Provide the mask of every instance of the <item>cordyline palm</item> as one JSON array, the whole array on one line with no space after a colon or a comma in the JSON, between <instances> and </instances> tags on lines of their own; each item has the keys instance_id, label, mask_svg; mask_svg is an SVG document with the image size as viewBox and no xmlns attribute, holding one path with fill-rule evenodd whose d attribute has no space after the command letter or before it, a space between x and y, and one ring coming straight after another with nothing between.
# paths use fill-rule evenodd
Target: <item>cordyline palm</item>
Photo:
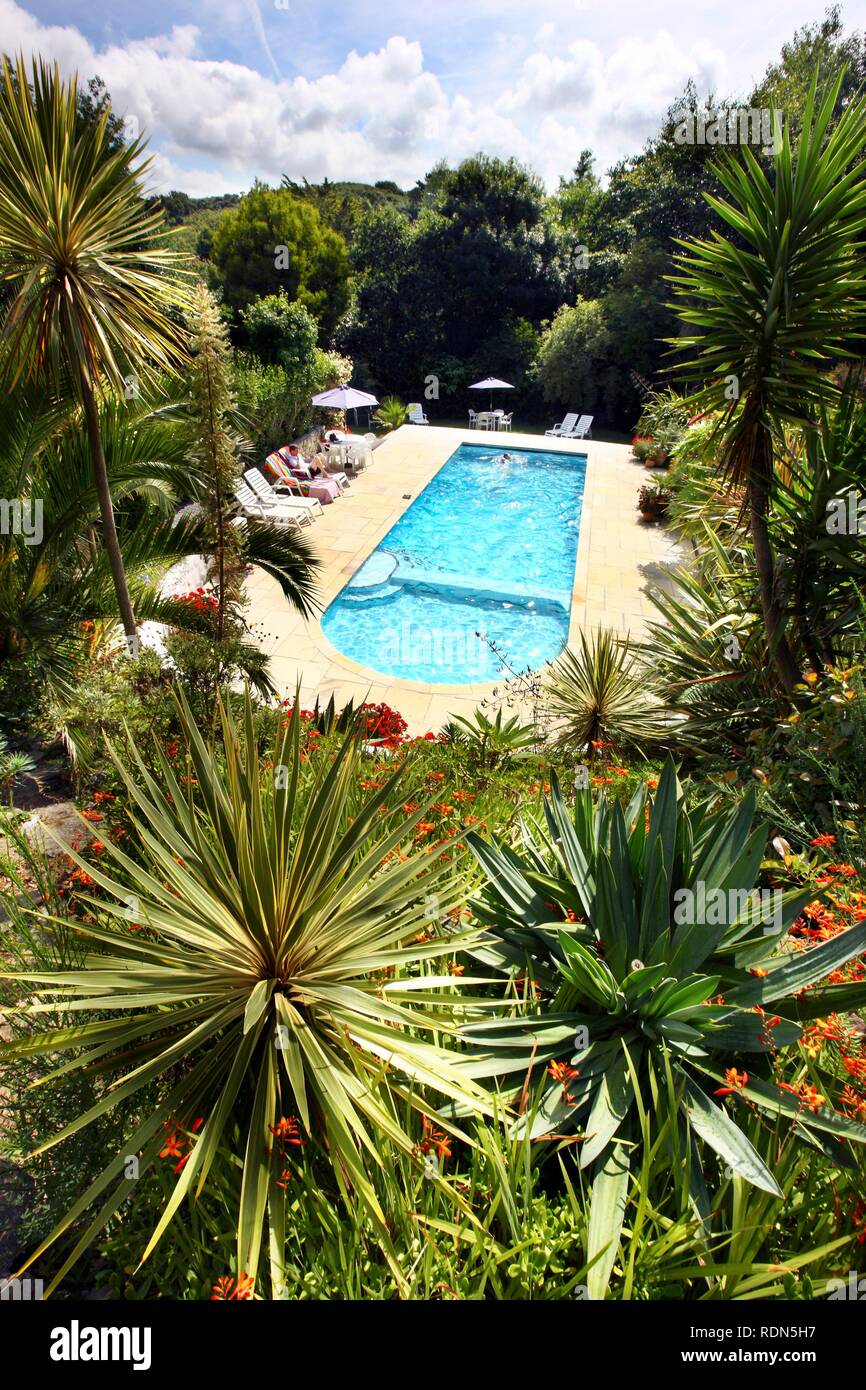
<instances>
[{"instance_id":1,"label":"cordyline palm","mask_svg":"<svg viewBox=\"0 0 866 1390\"><path fill-rule=\"evenodd\" d=\"M814 79L795 152L786 127L770 180L747 146L713 166L729 198L705 197L734 234L729 240L716 231L709 240L679 243L687 249L676 257L681 273L671 277L679 300L672 307L692 330L673 342L692 351L680 373L704 383L693 402L720 413L721 463L728 481L745 492L763 615L770 652L783 687L790 692L802 676L787 635L785 604L778 585L767 519L775 488L774 441L792 421L810 429L832 386L826 374L833 361L849 354L866 333L866 158L866 101L854 101L830 129L842 75L817 109Z\"/></svg>"},{"instance_id":2,"label":"cordyline palm","mask_svg":"<svg viewBox=\"0 0 866 1390\"><path fill-rule=\"evenodd\" d=\"M659 741L666 735L667 728L660 705L647 696L647 676L631 652L628 641L603 628L588 635L579 633L579 648L567 648L551 665L545 680L546 705L559 722L555 737L556 747L579 756L594 757L593 745L609 743L615 750L638 749Z\"/></svg>"},{"instance_id":3,"label":"cordyline palm","mask_svg":"<svg viewBox=\"0 0 866 1390\"><path fill-rule=\"evenodd\" d=\"M467 839L488 880L473 906L488 935L469 951L487 966L538 984L544 995L541 1008L527 1001L522 1016L470 1025L465 1033L488 1057L466 1063L471 1076L503 1076L519 1092L531 1068L549 1068L539 1106L523 1118L532 1138L580 1132L579 1163L592 1172L592 1205L589 1228L590 1296L603 1297L616 1254L634 1154L642 1139L667 1153L699 1219L710 1221L700 1146L712 1148L738 1176L779 1197L778 1184L740 1126L713 1096L727 1088L778 1122L795 1121L797 1135L821 1149L827 1135L866 1144L866 1127L836 1113L830 1104L804 1110L801 1098L776 1084L769 1058L800 1036L799 1021L863 1006L866 983L819 984L866 949L866 922L802 954L784 951L786 932L814 891L791 891L764 905L751 898L767 838L767 825L753 827L755 800L751 793L733 811L720 815L707 804L688 811L670 758L650 809L641 787L626 810L602 797L596 807L589 791L578 792L572 813L555 783L542 822L527 819L517 851L470 833Z\"/></svg>"},{"instance_id":4,"label":"cordyline palm","mask_svg":"<svg viewBox=\"0 0 866 1390\"><path fill-rule=\"evenodd\" d=\"M41 1147L48 1148L140 1093L140 1117L100 1176L90 1185L28 1264L98 1203L97 1213L52 1281L52 1289L134 1187L124 1177L124 1155L137 1154L142 1169L153 1165L165 1141L164 1126L204 1121L184 1169L141 1259L152 1251L186 1198L201 1194L237 1123L246 1134L237 1227L238 1269L256 1275L265 1225L269 1225L272 1286L280 1289L285 1216L280 1157L271 1127L296 1113L304 1130L327 1148L343 1195L366 1208L399 1281L403 1282L367 1168L390 1144L411 1155L414 1143L398 1122L396 1100L423 1112L425 1086L453 1101L488 1108L483 1093L461 1074L437 1037L455 1030L446 1010L429 1011L441 987L454 988L452 974L425 975L426 963L452 955L472 938L463 932L428 942L420 928L430 923L432 894L437 917L458 907L461 887L445 858L400 851L419 816L390 815L405 799L400 769L367 799L357 791L361 721L357 718L332 759L322 757L309 782L301 759L299 712L277 733L271 774L262 773L252 704L247 695L241 732L220 704L226 770L217 764L182 699L178 702L196 791L184 789L160 747L158 783L135 753L135 778L116 760L130 799L139 845L136 859L109 841L103 853L112 866L85 866L104 894L89 900L93 916L75 922L89 948L81 967L10 975L38 991L23 1016L66 1014L67 1025L0 1046L0 1058L69 1054L54 1076L85 1070L107 1082L100 1101ZM163 1083L158 1101L151 1087Z\"/></svg>"},{"instance_id":5,"label":"cordyline palm","mask_svg":"<svg viewBox=\"0 0 866 1390\"><path fill-rule=\"evenodd\" d=\"M8 288L1 329L9 348L5 386L12 390L22 381L39 381L57 396L67 382L80 400L86 417L94 478L99 498L103 545L107 551L121 619L127 636L135 635L136 625L119 544L99 422L98 397L105 387L123 392L130 374L144 378L153 367L175 368L184 358L183 336L166 312L184 298L178 284L166 275L176 258L153 244L162 230L162 213L146 208L142 195L147 163L133 167L142 155L141 140L109 151L108 110L97 121L80 121L76 77L64 84L58 70L34 59L31 80L20 56L14 69L4 57L0 89L0 284Z\"/></svg>"}]
</instances>

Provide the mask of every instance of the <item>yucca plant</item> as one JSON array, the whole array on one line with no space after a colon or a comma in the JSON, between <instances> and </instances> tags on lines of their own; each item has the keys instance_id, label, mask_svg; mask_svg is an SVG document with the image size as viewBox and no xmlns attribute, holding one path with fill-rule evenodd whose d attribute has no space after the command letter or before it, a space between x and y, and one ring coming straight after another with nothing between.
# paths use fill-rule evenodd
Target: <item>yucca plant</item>
<instances>
[{"instance_id":1,"label":"yucca plant","mask_svg":"<svg viewBox=\"0 0 866 1390\"><path fill-rule=\"evenodd\" d=\"M772 907L752 896L767 836L766 825L753 826L755 802L751 793L731 811L713 812L707 803L687 810L673 763L667 760L651 809L641 787L624 813L619 804L579 791L571 813L555 782L542 821L526 819L518 851L471 833L466 838L487 879L473 907L488 936L471 952L487 966L536 984L546 1001L511 1018L467 1026L467 1037L488 1056L471 1064L472 1076L488 1074L519 1090L533 1068L548 1069L539 1103L522 1118L532 1137L581 1135L580 1166L591 1169L592 1195L588 1253L592 1297L603 1297L616 1254L631 1167L645 1140L664 1130L673 1171L688 1174L689 1196L698 1219L709 1217L700 1147L707 1144L739 1177L779 1197L776 1180L736 1121L713 1096L729 1092L780 1122L791 1119L801 1139L820 1149L832 1138L866 1142L866 1129L825 1106L809 1106L773 1081L772 1055L799 1038L799 1021L859 1007L866 1001L866 983L815 986L866 949L866 922L802 954L784 950L788 929L815 890L790 891L773 898Z\"/></svg>"},{"instance_id":2,"label":"yucca plant","mask_svg":"<svg viewBox=\"0 0 866 1390\"><path fill-rule=\"evenodd\" d=\"M415 1149L385 1093L424 1113L426 1088L483 1111L487 1097L457 1071L442 1039L455 1029L448 1009L430 1010L440 988L456 986L451 973L428 973L428 964L461 948L464 932L429 940L422 928L461 904L460 886L447 859L401 849L417 818L386 814L407 796L399 769L365 800L357 791L360 732L355 727L309 777L300 757L300 713L285 722L276 736L272 772L262 780L253 707L247 694L240 730L226 705L220 705L224 753L218 760L201 737L181 695L177 701L189 752L186 788L158 746L159 782L132 749L132 772L115 756L132 807L130 830L139 839L135 856L108 840L99 866L70 853L102 890L89 901L92 915L75 923L88 952L80 965L7 974L34 992L18 1012L24 1020L53 1019L50 1029L0 1045L0 1060L58 1057L48 1085L80 1072L103 1079L99 1103L38 1146L41 1153L136 1094L143 1100L140 1121L119 1142L116 1154L26 1264L30 1265L97 1205L51 1282L50 1291L136 1187L125 1176L125 1158L136 1154L142 1170L152 1165L165 1141L164 1125L179 1126L190 1134L191 1152L141 1258L151 1254L183 1203L204 1190L235 1126L241 1126L243 1174L237 1218L237 1267L255 1278L267 1225L272 1288L279 1289L286 1211L276 1139L283 1118L315 1137L327 1151L346 1203L362 1205L390 1256L390 1236L366 1168L391 1146L411 1157ZM39 914L40 928L68 925Z\"/></svg>"},{"instance_id":3,"label":"yucca plant","mask_svg":"<svg viewBox=\"0 0 866 1390\"><path fill-rule=\"evenodd\" d=\"M557 721L554 743L559 748L580 756L593 756L593 744L605 743L620 752L653 744L666 735L667 726L660 703L647 698L648 677L627 640L605 629L589 634L580 631L578 648L568 648L552 663L545 682L547 708Z\"/></svg>"}]
</instances>

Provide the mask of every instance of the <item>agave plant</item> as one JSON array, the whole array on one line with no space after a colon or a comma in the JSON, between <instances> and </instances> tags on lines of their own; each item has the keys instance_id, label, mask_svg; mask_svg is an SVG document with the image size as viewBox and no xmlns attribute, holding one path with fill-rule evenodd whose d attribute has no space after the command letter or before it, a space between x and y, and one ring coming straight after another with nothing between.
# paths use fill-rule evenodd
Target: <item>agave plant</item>
<instances>
[{"instance_id":1,"label":"agave plant","mask_svg":"<svg viewBox=\"0 0 866 1390\"><path fill-rule=\"evenodd\" d=\"M658 741L669 731L660 704L647 698L648 678L626 640L602 628L588 637L581 631L579 649L567 648L551 665L546 681L547 704L550 712L558 722L554 742L560 748L579 755L591 756L593 744L608 743L616 750L644 747Z\"/></svg>"},{"instance_id":2,"label":"agave plant","mask_svg":"<svg viewBox=\"0 0 866 1390\"><path fill-rule=\"evenodd\" d=\"M486 1049L486 1060L471 1063L472 1074L510 1077L520 1087L533 1067L548 1068L540 1101L519 1122L532 1136L578 1134L581 1166L592 1171L592 1208L589 1230L590 1294L603 1297L616 1254L632 1162L648 1124L650 1141L669 1154L675 1172L685 1171L695 1216L709 1221L700 1147L707 1144L737 1176L779 1197L777 1181L734 1118L714 1097L728 1091L780 1122L796 1120L796 1135L821 1149L827 1136L865 1143L866 1129L826 1107L810 1109L772 1080L772 1055L799 1037L799 1021L861 1006L866 999L866 983L814 986L866 949L866 922L802 954L785 951L786 933L814 890L786 892L768 903L753 893L766 839L766 826L753 827L755 804L752 793L730 812L714 814L706 804L687 810L672 760L668 760L650 809L641 787L626 810L602 797L595 809L589 792L578 793L572 814L554 782L542 822L525 820L521 853L471 833L467 841L488 879L474 906L488 936L471 952L488 966L538 982L545 1007L466 1029L474 1047Z\"/></svg>"},{"instance_id":3,"label":"agave plant","mask_svg":"<svg viewBox=\"0 0 866 1390\"><path fill-rule=\"evenodd\" d=\"M272 1289L279 1290L286 1211L275 1133L295 1123L324 1146L346 1201L363 1205L398 1276L387 1227L365 1167L391 1145L412 1156L414 1143L397 1118L408 1107L424 1112L427 1086L454 1101L485 1109L486 1095L458 1072L441 1039L455 1028L446 1010L427 1010L439 987L455 988L452 974L426 974L429 963L459 947L464 934L427 941L431 895L442 917L461 900L451 864L422 853L398 853L417 817L381 815L406 797L399 770L359 805L357 783L360 732L355 727L305 783L298 712L282 724L273 751L273 774L262 780L252 702L247 694L240 731L226 706L220 705L225 768L203 741L181 696L178 701L196 793L184 789L160 748L158 783L133 748L134 775L116 758L132 807L131 824L139 840L136 856L107 841L103 861L85 867L102 892L90 900L91 915L76 924L87 951L80 965L7 974L37 992L20 1009L25 1020L65 1014L62 1025L0 1045L0 1058L58 1057L47 1084L82 1071L105 1082L98 1103L39 1146L40 1153L137 1095L142 1109L111 1160L26 1263L35 1260L96 1205L96 1212L52 1279L49 1293L135 1187L125 1178L125 1157L137 1154L141 1171L154 1163L165 1141L164 1125L187 1126L193 1147L141 1258L148 1258L186 1199L203 1192L236 1125L246 1133L239 1156L244 1168L237 1221L237 1267L255 1278L267 1225ZM40 914L39 927L65 924ZM421 1006L404 1002L414 989Z\"/></svg>"}]
</instances>

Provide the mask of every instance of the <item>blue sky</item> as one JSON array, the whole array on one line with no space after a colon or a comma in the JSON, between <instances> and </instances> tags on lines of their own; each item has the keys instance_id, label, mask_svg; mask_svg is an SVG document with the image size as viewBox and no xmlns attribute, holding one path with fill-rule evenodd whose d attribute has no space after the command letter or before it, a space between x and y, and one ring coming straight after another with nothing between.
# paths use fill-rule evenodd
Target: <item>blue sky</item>
<instances>
[{"instance_id":1,"label":"blue sky","mask_svg":"<svg viewBox=\"0 0 866 1390\"><path fill-rule=\"evenodd\" d=\"M624 154L637 151L691 76L703 92L745 94L798 26L822 17L823 0L688 0L456 0L332 3L328 0L156 0L144 5L124 1L0 0L0 31L5 49L40 52L83 77L100 73L120 110L148 132L155 157L152 179L158 189L177 187L196 194L246 190L256 176L275 184L284 172L295 178L393 178L408 187L442 155L452 161L481 149L530 162L552 187L570 169L583 146L594 148L600 172ZM866 0L847 0L842 11L848 27L866 27Z\"/></svg>"}]
</instances>

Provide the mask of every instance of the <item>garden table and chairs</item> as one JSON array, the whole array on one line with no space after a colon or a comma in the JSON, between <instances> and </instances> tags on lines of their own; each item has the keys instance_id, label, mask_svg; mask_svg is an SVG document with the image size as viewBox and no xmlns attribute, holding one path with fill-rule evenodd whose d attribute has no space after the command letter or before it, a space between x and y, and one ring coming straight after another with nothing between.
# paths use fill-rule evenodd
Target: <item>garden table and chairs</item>
<instances>
[{"instance_id":1,"label":"garden table and chairs","mask_svg":"<svg viewBox=\"0 0 866 1390\"><path fill-rule=\"evenodd\" d=\"M511 431L513 413L506 413L501 409L477 412L470 412L470 428Z\"/></svg>"}]
</instances>

